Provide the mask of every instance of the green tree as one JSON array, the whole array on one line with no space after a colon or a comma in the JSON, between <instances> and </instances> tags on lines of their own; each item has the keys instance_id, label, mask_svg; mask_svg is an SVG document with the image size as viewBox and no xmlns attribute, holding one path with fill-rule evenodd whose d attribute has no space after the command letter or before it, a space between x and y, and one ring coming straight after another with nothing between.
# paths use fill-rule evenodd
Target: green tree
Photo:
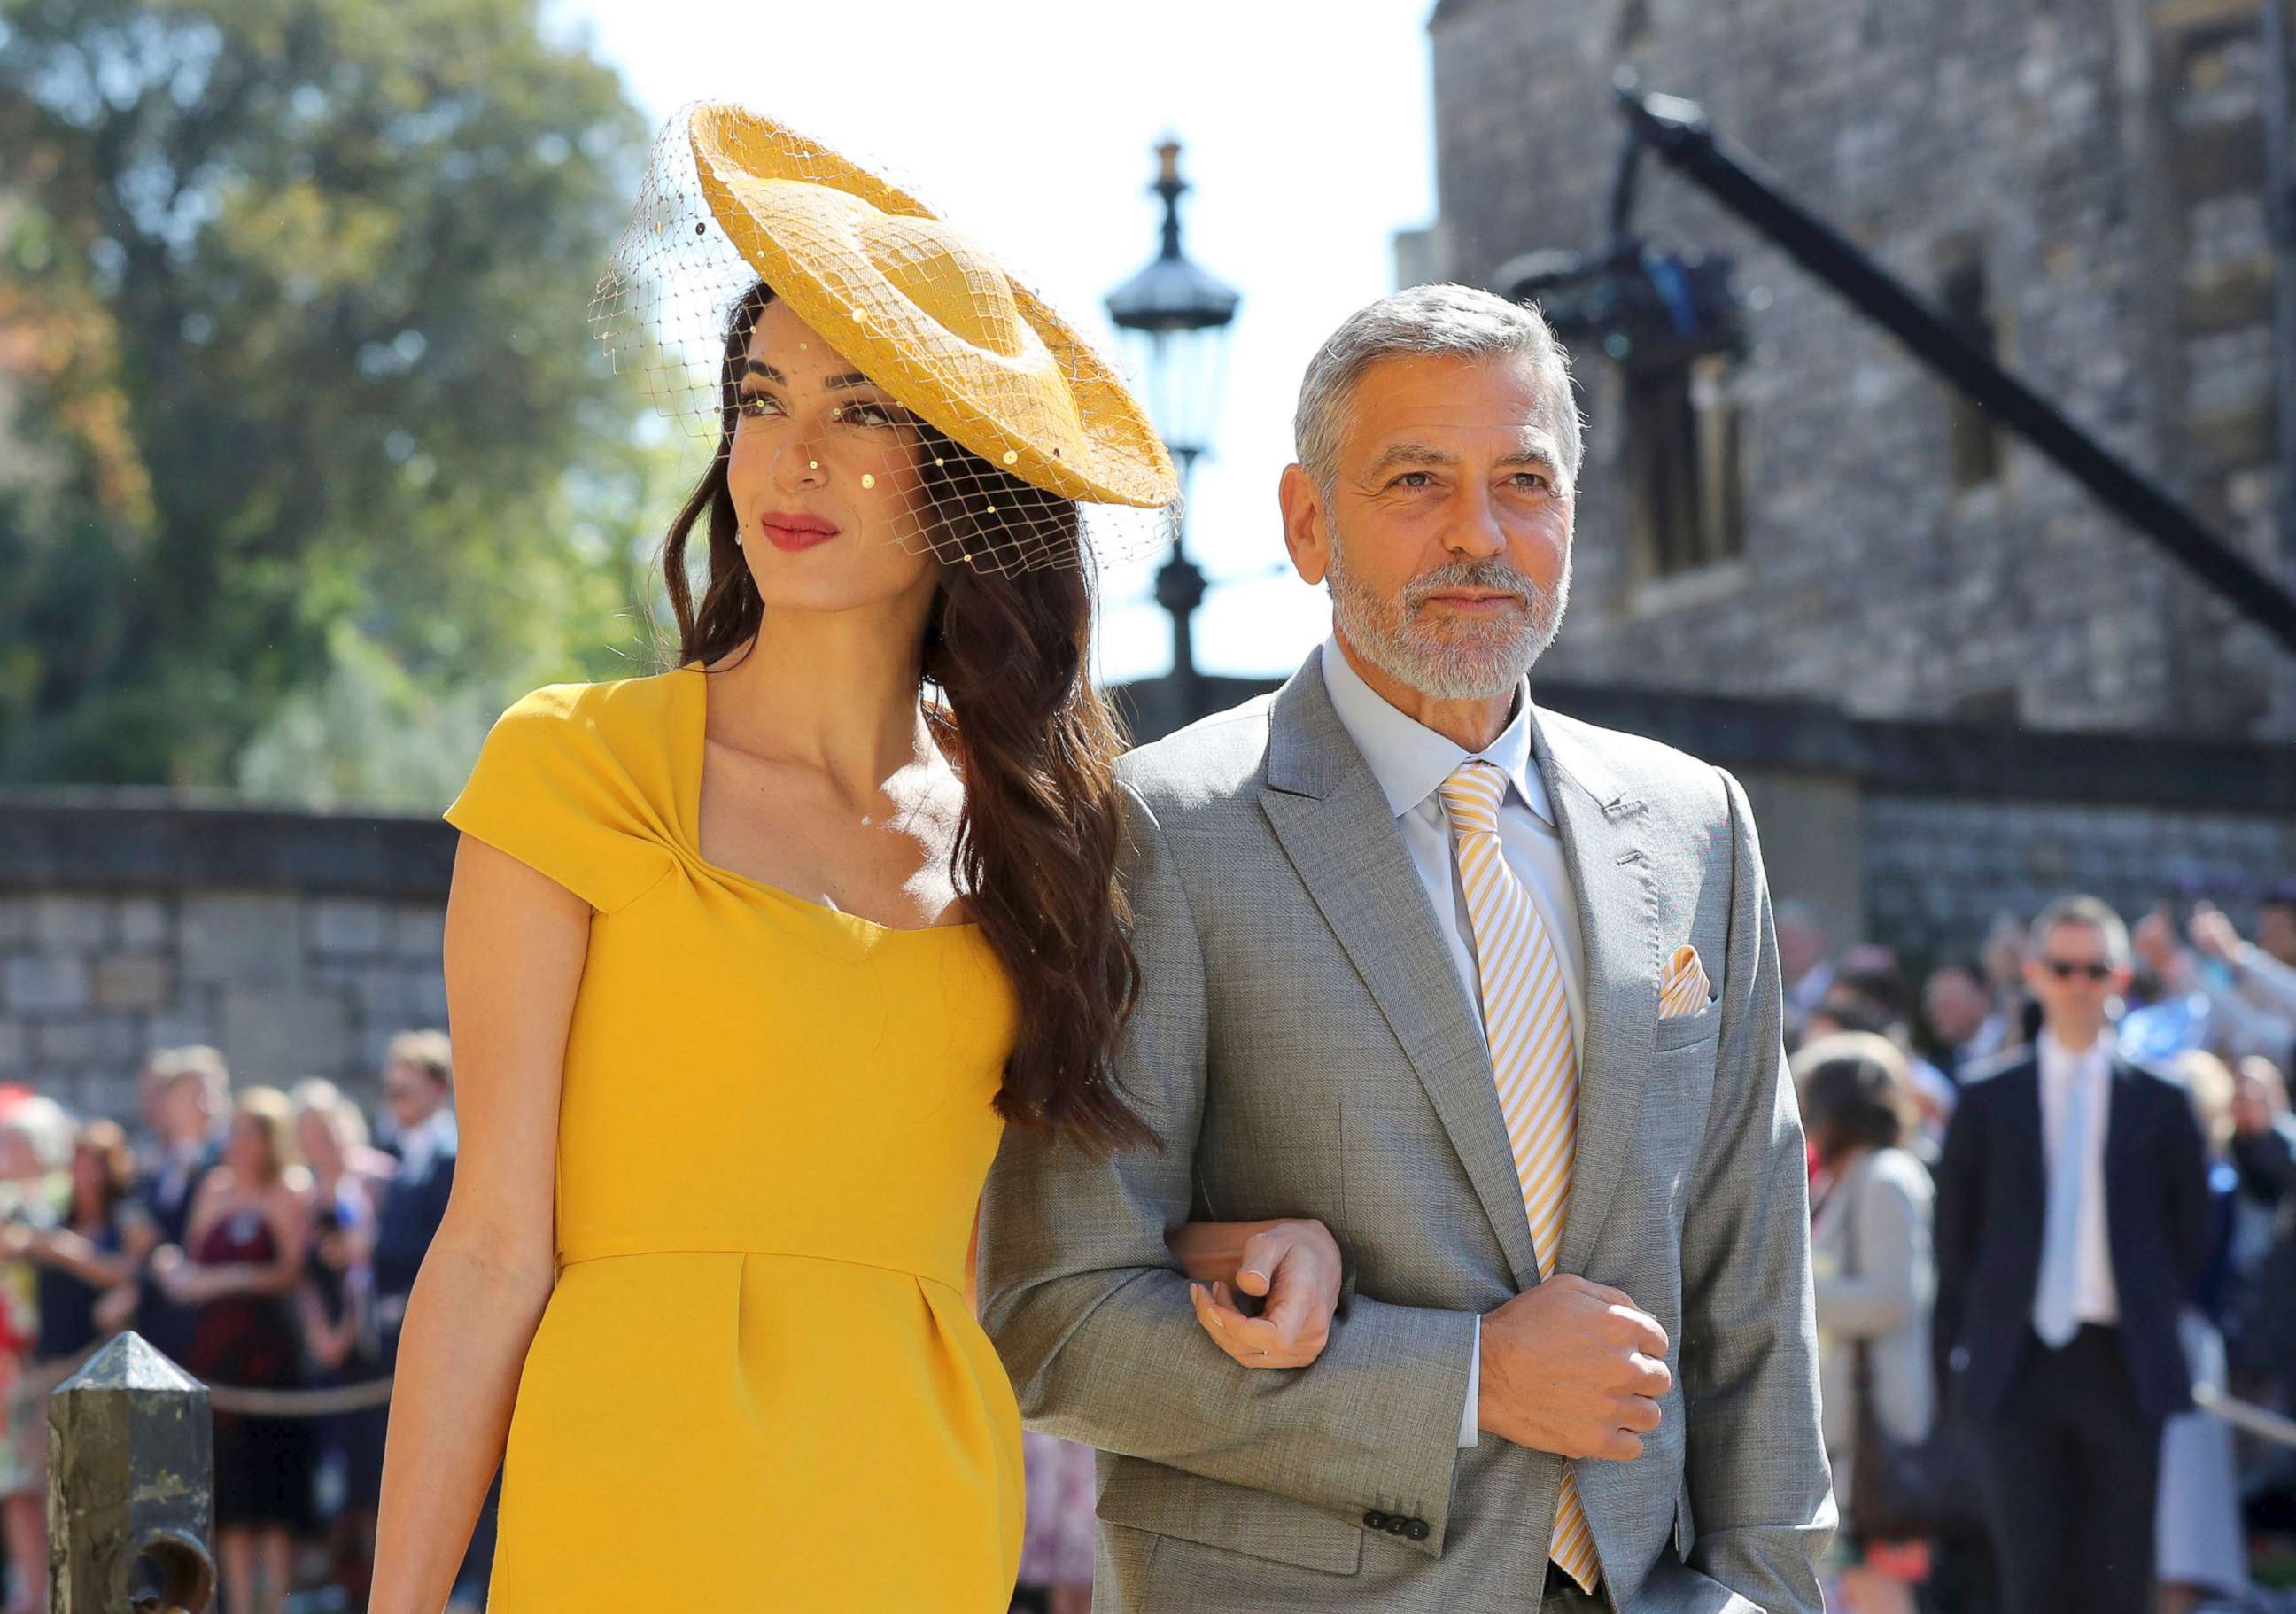
<instances>
[{"instance_id":1,"label":"green tree","mask_svg":"<svg viewBox=\"0 0 2296 1614\"><path fill-rule=\"evenodd\" d=\"M0 0L0 380L16 380L15 454L0 436L0 780L250 784L267 794L432 805L503 696L545 677L647 670L636 537L659 506L662 451L641 444L636 394L602 363L586 326L588 300L643 165L645 130L611 70L542 37L534 0Z\"/></svg>"}]
</instances>

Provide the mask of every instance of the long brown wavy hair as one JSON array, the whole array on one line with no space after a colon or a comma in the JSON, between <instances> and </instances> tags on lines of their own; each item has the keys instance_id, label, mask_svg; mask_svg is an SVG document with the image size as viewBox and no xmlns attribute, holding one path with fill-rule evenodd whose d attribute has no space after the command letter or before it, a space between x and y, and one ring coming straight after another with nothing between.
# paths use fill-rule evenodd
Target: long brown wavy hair
<instances>
[{"instance_id":1,"label":"long brown wavy hair","mask_svg":"<svg viewBox=\"0 0 2296 1614\"><path fill-rule=\"evenodd\" d=\"M938 687L947 702L923 701L937 740L962 774L966 805L952 853L952 873L1015 992L1021 1022L995 1107L1007 1121L1052 1130L1096 1153L1155 1140L1123 1096L1112 1069L1116 1038L1139 993L1140 972L1126 933L1129 913L1115 874L1121 814L1111 765L1123 746L1119 724L1088 677L1093 589L1088 551L1076 563L1009 573L962 558L989 555L1015 520L1039 535L1053 522L1081 544L1078 507L1009 475L918 420L925 501L941 514L932 544L943 559L923 643L922 684ZM756 639L764 607L736 539L738 519L726 481L744 361L758 317L775 295L761 281L735 306L727 325L721 370L721 433L715 458L669 526L663 548L664 582L677 628L679 663L712 663ZM695 602L686 561L690 534L707 516L708 581Z\"/></svg>"}]
</instances>

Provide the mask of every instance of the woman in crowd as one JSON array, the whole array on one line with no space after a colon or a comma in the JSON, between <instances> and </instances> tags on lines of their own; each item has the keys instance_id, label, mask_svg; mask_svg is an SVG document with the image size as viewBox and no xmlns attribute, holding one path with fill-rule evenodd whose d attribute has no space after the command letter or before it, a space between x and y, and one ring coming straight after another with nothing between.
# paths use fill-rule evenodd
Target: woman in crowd
<instances>
[{"instance_id":1,"label":"woman in crowd","mask_svg":"<svg viewBox=\"0 0 2296 1614\"><path fill-rule=\"evenodd\" d=\"M1879 1430L1899 1442L1917 1441L1927 1432L1932 1414L1929 1317L1936 1283L1931 1241L1933 1192L1928 1171L1905 1147L1914 1112L1902 1052L1889 1038L1870 1033L1847 1033L1808 1044L1795 1057L1793 1071L1814 1158L1812 1247L1824 1439L1845 1520L1857 1478L1854 1461L1863 1394L1870 1394ZM1841 1607L1853 1614L1911 1614L1927 1558L1920 1544L1858 1540L1845 1528L1836 1547Z\"/></svg>"},{"instance_id":2,"label":"woman in crowd","mask_svg":"<svg viewBox=\"0 0 2296 1614\"><path fill-rule=\"evenodd\" d=\"M8 1606L12 1611L42 1608L45 1553L45 1386L42 1379L38 1301L41 1269L29 1262L33 1243L51 1238L70 1213L75 1127L62 1108L48 1098L12 1087L0 1093L0 1256L7 1258L0 1269L0 1332L5 1338L6 1418L4 1444L0 1444L0 1503L14 1590Z\"/></svg>"},{"instance_id":3,"label":"woman in crowd","mask_svg":"<svg viewBox=\"0 0 2296 1614\"><path fill-rule=\"evenodd\" d=\"M370 1147L365 1116L332 1083L315 1078L298 1084L293 1092L298 1146L313 1176L305 1282L297 1298L299 1321L305 1334L308 1381L314 1389L373 1384L385 1375L383 1354L375 1309L373 1264L379 1194L386 1191L390 1159ZM369 1572L388 1416L387 1404L329 1414L318 1421L316 1471L336 1579L362 1602Z\"/></svg>"},{"instance_id":4,"label":"woman in crowd","mask_svg":"<svg viewBox=\"0 0 2296 1614\"><path fill-rule=\"evenodd\" d=\"M50 1393L92 1356L96 1347L124 1325L135 1265L124 1251L120 1209L135 1181L132 1152L123 1128L102 1118L82 1126L71 1147L70 1208L56 1225L11 1221L0 1233L0 1257L27 1260L34 1268L37 1342L24 1370L12 1417L19 1417L28 1481L20 1524L12 1510L8 1544L21 1590L13 1608L45 1610L46 1400Z\"/></svg>"},{"instance_id":5,"label":"woman in crowd","mask_svg":"<svg viewBox=\"0 0 2296 1614\"><path fill-rule=\"evenodd\" d=\"M202 1380L227 1390L292 1389L300 1383L302 1344L293 1298L304 1282L311 1177L296 1160L294 1115L288 1098L275 1089L254 1086L238 1096L221 1164L206 1176L195 1197L183 1247L166 1246L152 1256L152 1274L172 1299L195 1310L187 1368ZM280 1614L289 1587L294 1536L309 1524L312 1471L310 1424L302 1418L253 1415L218 1405L214 1415L216 1513L226 1603L234 1614Z\"/></svg>"}]
</instances>

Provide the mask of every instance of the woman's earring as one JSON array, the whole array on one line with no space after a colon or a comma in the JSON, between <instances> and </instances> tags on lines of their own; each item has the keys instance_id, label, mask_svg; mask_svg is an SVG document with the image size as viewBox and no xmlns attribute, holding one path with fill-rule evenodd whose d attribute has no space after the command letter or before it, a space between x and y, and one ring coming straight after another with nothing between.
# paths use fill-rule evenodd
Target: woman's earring
<instances>
[{"instance_id":1,"label":"woman's earring","mask_svg":"<svg viewBox=\"0 0 2296 1614\"><path fill-rule=\"evenodd\" d=\"M744 540L742 532L737 528L734 537L734 542L737 547L743 547Z\"/></svg>"}]
</instances>

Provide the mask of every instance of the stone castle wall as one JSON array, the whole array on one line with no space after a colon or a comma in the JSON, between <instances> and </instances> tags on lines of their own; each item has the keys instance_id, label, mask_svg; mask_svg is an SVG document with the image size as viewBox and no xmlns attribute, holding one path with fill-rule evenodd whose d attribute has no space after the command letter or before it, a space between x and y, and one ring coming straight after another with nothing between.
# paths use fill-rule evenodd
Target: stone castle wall
<instances>
[{"instance_id":1,"label":"stone castle wall","mask_svg":"<svg viewBox=\"0 0 2296 1614\"><path fill-rule=\"evenodd\" d=\"M1610 99L1613 69L1630 64L1646 88L1698 101L1729 143L1932 301L1952 264L1979 266L2005 363L2268 567L2296 576L2276 523L2273 258L2265 214L2266 68L2257 0L1857 0L1837 4L1605 0L1571 6L1444 0L1431 19L1440 220L1402 255L1424 274L1487 284L1518 253L1599 249L1623 125ZM1698 190L1645 158L1636 220L1653 248L1728 253L1750 309L1751 351L1726 385L1742 433L1743 557L1660 580L1639 577L1628 551L1619 373L1597 354L1576 355L1589 429L1570 619L1550 660L1558 676L1743 694L1822 699L1867 717L1939 718L1979 712L2044 727L2284 737L2296 733L2296 657L2276 646L2033 452L2012 443L1994 479L1961 488L1951 473L1949 395L1906 351Z\"/></svg>"}]
</instances>

